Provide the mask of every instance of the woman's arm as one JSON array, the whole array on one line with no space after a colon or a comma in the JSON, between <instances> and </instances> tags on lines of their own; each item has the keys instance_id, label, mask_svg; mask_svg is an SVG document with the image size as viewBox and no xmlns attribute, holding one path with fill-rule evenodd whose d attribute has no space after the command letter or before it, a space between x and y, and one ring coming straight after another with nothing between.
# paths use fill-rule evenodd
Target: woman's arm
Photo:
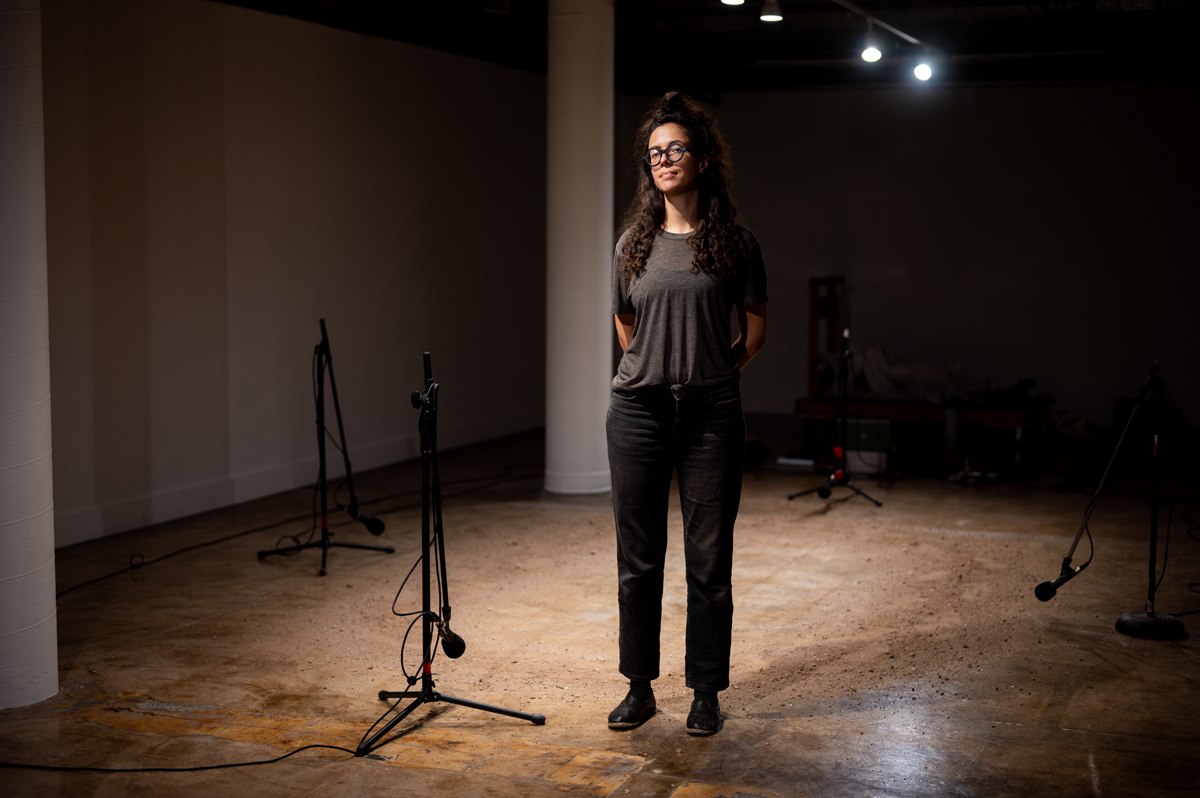
<instances>
[{"instance_id":1,"label":"woman's arm","mask_svg":"<svg viewBox=\"0 0 1200 798\"><path fill-rule=\"evenodd\" d=\"M614 320L620 345L623 351L627 350L633 336L635 318L634 314L614 315Z\"/></svg>"},{"instance_id":2,"label":"woman's arm","mask_svg":"<svg viewBox=\"0 0 1200 798\"><path fill-rule=\"evenodd\" d=\"M738 309L738 322L741 333L732 346L737 353L738 369L742 370L757 353L766 345L766 327L767 307L766 302Z\"/></svg>"}]
</instances>

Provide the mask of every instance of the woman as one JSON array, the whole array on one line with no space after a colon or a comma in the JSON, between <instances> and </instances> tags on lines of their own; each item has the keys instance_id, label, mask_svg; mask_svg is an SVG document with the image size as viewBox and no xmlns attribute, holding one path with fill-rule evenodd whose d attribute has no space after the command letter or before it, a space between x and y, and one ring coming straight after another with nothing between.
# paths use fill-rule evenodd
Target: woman
<instances>
[{"instance_id":1,"label":"woman","mask_svg":"<svg viewBox=\"0 0 1200 798\"><path fill-rule=\"evenodd\" d=\"M616 375L606 425L618 545L620 672L631 680L628 694L607 718L610 729L636 728L656 710L651 681L659 676L659 637L669 494L673 468L677 474L684 525L687 579L686 684L696 692L685 727L689 735L713 735L720 727L718 692L728 687L732 611L731 574L733 529L740 501L745 432L739 393L739 372L765 344L766 294L764 264L754 235L737 224L737 212L729 194L731 171L727 148L711 115L681 94L672 91L650 109L639 130L634 152L642 161L637 192L626 215L615 251L612 309L623 355ZM735 308L741 335L731 344L730 317Z\"/></svg>"}]
</instances>

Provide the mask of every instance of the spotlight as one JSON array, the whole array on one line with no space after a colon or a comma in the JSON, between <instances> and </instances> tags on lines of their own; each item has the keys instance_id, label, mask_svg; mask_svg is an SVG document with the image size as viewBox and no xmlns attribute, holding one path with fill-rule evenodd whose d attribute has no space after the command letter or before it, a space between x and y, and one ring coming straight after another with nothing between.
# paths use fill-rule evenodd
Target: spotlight
<instances>
[{"instance_id":1,"label":"spotlight","mask_svg":"<svg viewBox=\"0 0 1200 798\"><path fill-rule=\"evenodd\" d=\"M932 76L932 69L927 63L919 63L914 70L914 74L916 78L922 81L928 81Z\"/></svg>"},{"instance_id":2,"label":"spotlight","mask_svg":"<svg viewBox=\"0 0 1200 798\"><path fill-rule=\"evenodd\" d=\"M882 53L878 48L876 38L873 29L873 19L868 17L868 30L865 41L865 48L861 54L862 60L872 63L880 60Z\"/></svg>"},{"instance_id":3,"label":"spotlight","mask_svg":"<svg viewBox=\"0 0 1200 798\"><path fill-rule=\"evenodd\" d=\"M777 22L782 20L782 14L781 9L777 0L766 0L760 14L760 20L768 22Z\"/></svg>"},{"instance_id":4,"label":"spotlight","mask_svg":"<svg viewBox=\"0 0 1200 798\"><path fill-rule=\"evenodd\" d=\"M728 5L742 5L745 0L722 0L722 3Z\"/></svg>"}]
</instances>

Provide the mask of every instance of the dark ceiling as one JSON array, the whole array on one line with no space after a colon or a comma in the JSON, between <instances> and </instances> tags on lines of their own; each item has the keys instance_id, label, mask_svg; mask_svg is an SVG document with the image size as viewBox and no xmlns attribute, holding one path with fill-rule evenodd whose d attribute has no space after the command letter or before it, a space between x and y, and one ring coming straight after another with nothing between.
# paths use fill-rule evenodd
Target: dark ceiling
<instances>
[{"instance_id":1,"label":"dark ceiling","mask_svg":"<svg viewBox=\"0 0 1200 798\"><path fill-rule=\"evenodd\" d=\"M1200 17L1200 0L1106 0L1060 3L1025 3L1008 0L856 0L857 6L928 46L929 52L877 27L883 58L873 65L861 60L866 20L832 0L780 0L784 20L771 24L758 19L763 0L749 0L742 6L726 6L718 0L615 0L617 89L626 93L652 93L675 88L702 95L738 90L892 85L915 82L911 72L917 58L932 57L936 83L962 85L1021 83L1195 82L1200 76L1193 54ZM546 72L546 0L374 0L225 0L235 4L377 36L422 45L541 73Z\"/></svg>"}]
</instances>

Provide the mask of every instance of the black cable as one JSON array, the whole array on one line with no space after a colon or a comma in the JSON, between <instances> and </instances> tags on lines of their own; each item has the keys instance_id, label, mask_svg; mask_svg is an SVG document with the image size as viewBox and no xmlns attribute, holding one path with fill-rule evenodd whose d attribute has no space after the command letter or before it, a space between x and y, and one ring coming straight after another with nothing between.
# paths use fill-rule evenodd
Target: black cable
<instances>
[{"instance_id":1,"label":"black cable","mask_svg":"<svg viewBox=\"0 0 1200 798\"><path fill-rule=\"evenodd\" d=\"M276 553L285 556L293 556L299 554L299 550L287 552L281 550L281 544L286 540L291 540L297 548L306 545L311 542L315 534L317 527L317 498L319 491L319 480L313 487L312 499L311 522L308 536L306 540L301 541L298 534L284 535L277 539L275 546Z\"/></svg>"},{"instance_id":2,"label":"black cable","mask_svg":"<svg viewBox=\"0 0 1200 798\"><path fill-rule=\"evenodd\" d=\"M61 766L18 763L0 761L0 767L56 771L75 771L113 773L183 772L192 772L271 764L279 762L305 750L314 749L329 749L348 753L356 757L358 752L338 746L322 744L312 744L295 749L281 756L271 759L229 763L217 765L186 767L113 768L82 766Z\"/></svg>"},{"instance_id":3,"label":"black cable","mask_svg":"<svg viewBox=\"0 0 1200 798\"><path fill-rule=\"evenodd\" d=\"M1162 568L1154 589L1156 594L1165 575L1169 556L1169 547L1174 504L1173 487L1173 471L1168 482L1169 495L1171 500L1168 506L1168 515L1165 538Z\"/></svg>"},{"instance_id":4,"label":"black cable","mask_svg":"<svg viewBox=\"0 0 1200 798\"><path fill-rule=\"evenodd\" d=\"M78 589L185 553L310 518L311 524L306 543L311 541L317 530L317 516L316 501L319 482L313 486L312 508L311 517L307 515L295 516L209 541L182 548L148 561L139 553L130 556L128 566L101 576L81 582L56 593L57 599ZM525 477L511 473L518 469L543 467L535 464L520 464L501 467L505 476L497 478L486 476L462 478L452 481L446 484L470 483L492 479L482 485L449 494L445 497L452 498ZM360 503L360 507L415 493L420 493L420 489L393 493ZM314 351L312 363L312 390L315 403L316 395L316 373L319 350L318 346ZM421 505L420 503L396 506L377 512L380 516ZM279 550L281 542L290 539L301 545L298 535L284 535L276 541L275 547ZM348 525L356 521L353 519L329 526L336 528ZM338 504L339 509L347 509Z\"/></svg>"},{"instance_id":5,"label":"black cable","mask_svg":"<svg viewBox=\"0 0 1200 798\"><path fill-rule=\"evenodd\" d=\"M150 560L145 560L142 554L135 554L130 557L130 565L104 575L84 581L56 593L58 598L78 589L176 556L185 553L300 521L308 519L314 523L307 538L311 541L316 529L314 516L308 514L289 517L278 521L180 549ZM502 483L526 478L526 475L507 475L503 477L482 476L456 479L447 484L492 480L481 485L444 495L444 498L453 498L484 490ZM420 502L413 504L398 505L377 512L382 515L420 506ZM417 491L405 491L362 502L360 506L385 500ZM522 465L502 467L506 474L512 470L534 466ZM356 523L351 519L330 526L336 528ZM285 536L275 543L277 548L282 540L289 538L299 540L298 536ZM314 486L314 505L316 495Z\"/></svg>"},{"instance_id":6,"label":"black cable","mask_svg":"<svg viewBox=\"0 0 1200 798\"><path fill-rule=\"evenodd\" d=\"M400 612L396 610L396 605L409 579L415 571L416 567L421 564L423 558L429 555L429 550L418 556L410 570L406 575L396 593L391 606L391 613L398 617L413 617L413 623L424 617L428 616L433 618L437 624L441 624L441 618L436 612L427 612L423 609L407 612ZM407 678L407 672L404 668L403 657L404 643L407 639L407 630L401 646L401 663L402 671ZM438 601L440 606L442 598L441 586L439 579L438 590ZM434 547L434 541L431 537L429 548Z\"/></svg>"},{"instance_id":7,"label":"black cable","mask_svg":"<svg viewBox=\"0 0 1200 798\"><path fill-rule=\"evenodd\" d=\"M432 665L437 653L436 643L431 639L431 650L422 652L422 662L416 673L409 674L404 663L404 651L413 628L418 622L430 617L434 620L435 624L440 624L441 620L437 614L432 612L427 613L422 610L415 613L406 630L401 643L400 661L402 672L409 686L413 686L421 679L421 670L428 666L432 674Z\"/></svg>"},{"instance_id":8,"label":"black cable","mask_svg":"<svg viewBox=\"0 0 1200 798\"><path fill-rule=\"evenodd\" d=\"M360 738L358 751L322 743L304 746L272 759L178 768L161 767L145 768L113 768L82 766L60 766L19 763L0 761L0 767L66 772L137 773L162 772L192 772L271 764L279 762L305 750L314 749L326 749L340 751L358 757L362 745L383 720L397 708L401 698L397 698ZM429 549L438 544L438 535L430 538L429 546L416 560L402 582L392 603L392 613L401 617L412 617L402 639L400 657L401 668L408 685L413 687L420 678L421 669L431 668L437 653L436 644L423 653L421 666L416 674L409 674L404 661L404 651L413 628L420 621L431 618L440 626L442 618L436 613L420 610L409 613L397 612L395 605L409 579L423 558L430 556ZM155 562L178 553L217 542L203 543L151 561ZM442 588L439 572L438 585L439 607L442 602ZM235 537L251 533L244 532L230 537ZM89 583L82 583L65 592Z\"/></svg>"},{"instance_id":9,"label":"black cable","mask_svg":"<svg viewBox=\"0 0 1200 798\"><path fill-rule=\"evenodd\" d=\"M1089 526L1085 523L1084 529L1089 542L1089 559L1081 566L1076 570L1081 570L1087 567L1093 559L1095 554L1094 541L1091 535Z\"/></svg>"},{"instance_id":10,"label":"black cable","mask_svg":"<svg viewBox=\"0 0 1200 798\"><path fill-rule=\"evenodd\" d=\"M398 617L407 617L421 614L423 610L403 613L396 610L396 605L404 588L414 572L417 566L421 564L423 557L427 555L425 551L418 556L410 570L406 575L398 589L392 603L391 608L392 614ZM429 545L432 546L432 538Z\"/></svg>"},{"instance_id":11,"label":"black cable","mask_svg":"<svg viewBox=\"0 0 1200 798\"><path fill-rule=\"evenodd\" d=\"M437 655L437 644L431 645L431 650L423 651L421 664L416 674L409 674L404 659L404 654L409 636L418 622L430 618L440 627L442 620L437 613L420 610L402 613L396 610L396 603L416 568L425 557L431 556L431 549L440 544L437 534L430 537L429 546L417 558L399 587L390 609L395 616L412 618L401 641L400 662L402 672L410 688L420 680L421 669L431 667ZM0 767L6 767L60 771L87 771L116 773L131 772L183 772L212 770L275 763L302 751L314 748L324 748L345 752L358 757L359 752L337 746L316 744L302 747L274 759L182 768L110 768L38 765L4 762L0 761ZM383 720L396 709L401 699L397 698L371 726L359 740L359 749ZM442 583L438 571L438 606L443 604ZM436 490L438 497L442 499L439 478ZM198 544L195 548L211 544ZM156 562L171 554L150 562Z\"/></svg>"},{"instance_id":12,"label":"black cable","mask_svg":"<svg viewBox=\"0 0 1200 798\"><path fill-rule=\"evenodd\" d=\"M426 547L419 555L402 581L397 590L390 608L394 616L412 618L402 639L399 658L402 672L411 688L420 678L420 673L410 675L405 664L404 657L408 639L416 622L431 618L440 631L444 621L438 613L422 609L409 612L399 612L395 607L412 575L425 558L430 558L430 567L436 574L437 598L437 607L443 607L445 602L440 569L438 565L440 561L438 553L444 542L438 531L441 527L440 507L443 496L441 490L440 476L435 479L431 488L431 519L432 533ZM437 645L431 641L433 651L423 651L421 667L431 667L437 653Z\"/></svg>"},{"instance_id":13,"label":"black cable","mask_svg":"<svg viewBox=\"0 0 1200 798\"><path fill-rule=\"evenodd\" d=\"M445 593L443 588L442 571L441 564L444 560L444 544L442 510L442 494L440 478L435 459L434 468L432 512L433 530L435 541L434 549L437 555L431 562L431 568L434 572L437 586L438 608L443 608L446 604Z\"/></svg>"},{"instance_id":14,"label":"black cable","mask_svg":"<svg viewBox=\"0 0 1200 798\"><path fill-rule=\"evenodd\" d=\"M322 424L322 427L331 445L341 454L345 455L344 451L341 447L336 439L334 439L327 425Z\"/></svg>"},{"instance_id":15,"label":"black cable","mask_svg":"<svg viewBox=\"0 0 1200 798\"><path fill-rule=\"evenodd\" d=\"M405 652L410 635L419 622L431 621L441 630L443 622L438 613L422 609L410 612L397 612L396 605L408 582L418 566L429 557L430 567L436 572L438 607L444 606L445 601L439 563L441 559L440 547L444 546L443 535L439 533L441 526L440 508L442 497L440 474L433 481L430 513L433 532L425 548L412 565L399 586L390 608L394 616L411 618L402 638L399 659L402 672L409 688L414 687L421 678L423 670L432 672L432 666L437 656L437 642L431 639L429 648L423 650L421 663L416 673L409 674L405 661ZM396 709L404 696L400 696L389 706L363 735L359 742L359 750L383 720Z\"/></svg>"},{"instance_id":16,"label":"black cable","mask_svg":"<svg viewBox=\"0 0 1200 798\"><path fill-rule=\"evenodd\" d=\"M1168 494L1170 498L1164 548L1162 569L1154 587L1155 594L1165 576L1169 555L1169 547L1174 505L1175 501L1173 483L1175 469L1173 464L1168 459L1168 466L1171 470L1168 475ZM1173 395L1164 381L1162 385L1167 395L1166 401L1172 407L1174 406ZM1154 443L1155 450L1154 457L1158 456L1159 437L1156 433ZM1160 410L1158 416L1159 420L1163 415Z\"/></svg>"},{"instance_id":17,"label":"black cable","mask_svg":"<svg viewBox=\"0 0 1200 798\"><path fill-rule=\"evenodd\" d=\"M308 518L308 514L288 518L268 524L232 534L177 550L150 560L145 560L142 554L135 554L130 557L130 565L119 570L77 584L56 593L56 599L82 587L128 572L136 570L147 565L151 565L187 552L229 541L241 537L260 532L265 531Z\"/></svg>"},{"instance_id":18,"label":"black cable","mask_svg":"<svg viewBox=\"0 0 1200 798\"><path fill-rule=\"evenodd\" d=\"M290 556L299 555L301 547L311 543L317 528L317 499L321 483L319 479L314 483L311 501L311 519L309 533L305 540L301 541L298 534L284 535L277 539L275 546L275 552L283 556ZM315 404L317 395L316 383L317 377L318 362L321 350L319 345L314 350L311 366L311 381ZM283 542L291 540L297 550L288 552L281 551Z\"/></svg>"},{"instance_id":19,"label":"black cable","mask_svg":"<svg viewBox=\"0 0 1200 798\"><path fill-rule=\"evenodd\" d=\"M371 726L360 739L358 746L360 751L365 742L384 719L396 709L403 697L398 697Z\"/></svg>"}]
</instances>

